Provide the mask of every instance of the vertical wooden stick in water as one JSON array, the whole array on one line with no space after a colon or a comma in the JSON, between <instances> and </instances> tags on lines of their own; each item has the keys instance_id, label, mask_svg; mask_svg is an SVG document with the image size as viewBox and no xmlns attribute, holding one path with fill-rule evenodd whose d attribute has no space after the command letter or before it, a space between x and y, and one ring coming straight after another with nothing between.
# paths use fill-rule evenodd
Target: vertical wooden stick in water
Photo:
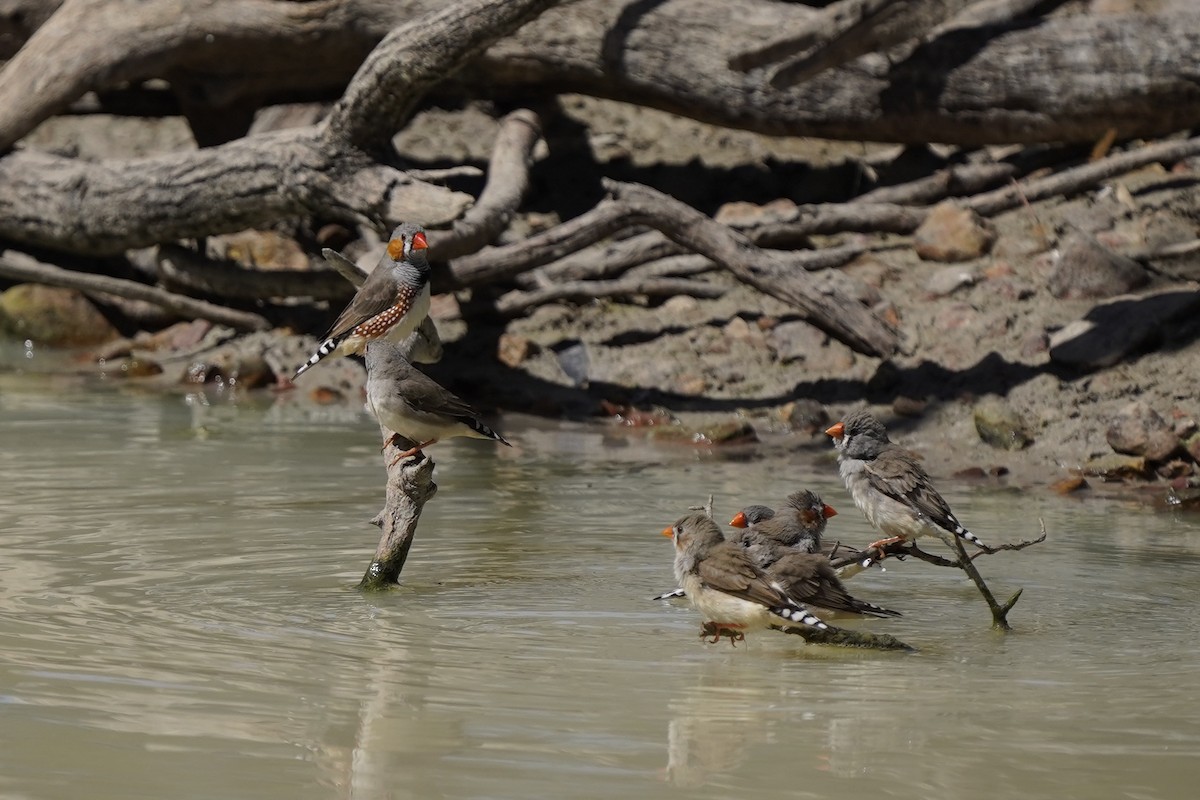
<instances>
[{"instance_id":1,"label":"vertical wooden stick in water","mask_svg":"<svg viewBox=\"0 0 1200 800\"><path fill-rule=\"evenodd\" d=\"M436 494L437 487L432 478L434 467L434 461L423 453L415 458L406 458L392 464L396 456L418 443L398 437L396 443L386 445L383 454L384 463L389 464L384 509L371 521L381 528L381 537L373 559L358 586L362 590L375 591L385 589L397 583L412 543L424 504ZM381 427L381 432L386 442L392 433Z\"/></svg>"}]
</instances>

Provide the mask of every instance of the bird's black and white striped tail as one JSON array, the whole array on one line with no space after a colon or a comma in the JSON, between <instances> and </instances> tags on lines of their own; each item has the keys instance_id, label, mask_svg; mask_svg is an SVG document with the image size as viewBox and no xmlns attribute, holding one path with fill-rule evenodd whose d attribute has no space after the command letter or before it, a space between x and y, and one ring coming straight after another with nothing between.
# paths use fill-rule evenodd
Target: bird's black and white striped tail
<instances>
[{"instance_id":1,"label":"bird's black and white striped tail","mask_svg":"<svg viewBox=\"0 0 1200 800\"><path fill-rule=\"evenodd\" d=\"M652 598L654 600L664 600L687 597L685 590L678 588L677 589L664 593Z\"/></svg>"},{"instance_id":2,"label":"bird's black and white striped tail","mask_svg":"<svg viewBox=\"0 0 1200 800\"><path fill-rule=\"evenodd\" d=\"M292 380L294 380L309 369L336 350L340 343L340 339L330 338L320 344L317 349L305 364L301 365L297 370Z\"/></svg>"},{"instance_id":3,"label":"bird's black and white striped tail","mask_svg":"<svg viewBox=\"0 0 1200 800\"><path fill-rule=\"evenodd\" d=\"M795 623L817 628L823 630L828 630L829 626L820 619L805 609L797 605L770 607L770 613Z\"/></svg>"},{"instance_id":4,"label":"bird's black and white striped tail","mask_svg":"<svg viewBox=\"0 0 1200 800\"><path fill-rule=\"evenodd\" d=\"M487 438L489 438L511 447L511 444L501 435L481 422L481 421L473 417L466 417L463 420L466 425L476 432Z\"/></svg>"},{"instance_id":5,"label":"bird's black and white striped tail","mask_svg":"<svg viewBox=\"0 0 1200 800\"><path fill-rule=\"evenodd\" d=\"M866 601L856 599L854 604L855 610L859 613L867 614L880 617L898 617L903 616L901 612L885 608Z\"/></svg>"},{"instance_id":6,"label":"bird's black and white striped tail","mask_svg":"<svg viewBox=\"0 0 1200 800\"><path fill-rule=\"evenodd\" d=\"M947 514L946 520L949 524L943 526L956 536L982 549L990 549L979 538L964 527L952 514Z\"/></svg>"}]
</instances>

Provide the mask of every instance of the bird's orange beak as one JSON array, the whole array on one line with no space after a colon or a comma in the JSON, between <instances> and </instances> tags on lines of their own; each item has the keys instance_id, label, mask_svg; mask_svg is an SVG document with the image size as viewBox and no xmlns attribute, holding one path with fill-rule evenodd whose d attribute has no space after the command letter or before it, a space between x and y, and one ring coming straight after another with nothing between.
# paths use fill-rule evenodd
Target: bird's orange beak
<instances>
[{"instance_id":1,"label":"bird's orange beak","mask_svg":"<svg viewBox=\"0 0 1200 800\"><path fill-rule=\"evenodd\" d=\"M838 512L832 507L826 504L823 508L822 512L824 517L827 519L837 515Z\"/></svg>"},{"instance_id":2,"label":"bird's orange beak","mask_svg":"<svg viewBox=\"0 0 1200 800\"><path fill-rule=\"evenodd\" d=\"M668 537L673 537L673 531L672 526L668 526L662 530L661 535Z\"/></svg>"},{"instance_id":3,"label":"bird's orange beak","mask_svg":"<svg viewBox=\"0 0 1200 800\"><path fill-rule=\"evenodd\" d=\"M735 516L729 523L730 526L737 528L744 528L748 527L748 522L743 512L738 512Z\"/></svg>"},{"instance_id":4,"label":"bird's orange beak","mask_svg":"<svg viewBox=\"0 0 1200 800\"><path fill-rule=\"evenodd\" d=\"M839 421L825 430L824 432L831 437L836 439L842 437L844 433L844 426L843 422Z\"/></svg>"},{"instance_id":5,"label":"bird's orange beak","mask_svg":"<svg viewBox=\"0 0 1200 800\"><path fill-rule=\"evenodd\" d=\"M417 250L424 250L428 249L428 243L424 232L418 232L413 235L412 249Z\"/></svg>"}]
</instances>

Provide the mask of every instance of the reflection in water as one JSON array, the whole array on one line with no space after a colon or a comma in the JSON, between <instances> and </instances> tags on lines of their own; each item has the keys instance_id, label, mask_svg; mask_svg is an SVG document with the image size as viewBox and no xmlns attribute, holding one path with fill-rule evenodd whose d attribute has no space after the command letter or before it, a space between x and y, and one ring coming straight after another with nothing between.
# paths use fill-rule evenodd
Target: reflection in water
<instances>
[{"instance_id":1,"label":"reflection in water","mask_svg":"<svg viewBox=\"0 0 1200 800\"><path fill-rule=\"evenodd\" d=\"M1031 517L1045 516L1051 539L1025 552L987 557L979 565L999 593L1025 588L1010 637L994 634L974 589L949 571L906 562L854 578L866 597L905 612L903 619L848 622L894 634L922 648L915 656L803 647L796 637L759 635L737 648L699 643L694 611L648 598L671 585L671 546L657 532L711 491L724 517L749 502L775 502L803 481L833 501L844 494L832 465L797 452L793 463L727 462L705 453L604 437L590 427L504 419L513 450L447 442L435 454L440 492L427 508L400 588L367 598L352 589L375 548L383 476L377 429L361 410L223 399L64 391L54 383L0 374L0 796L52 798L88 793L97 798L560 797L935 797L1187 797L1200 743L1194 709L1200 526L1195 518L1106 501L1021 494ZM1030 531L1006 531L1014 494L944 487L981 536L1017 539ZM852 543L870 536L857 514L841 514L829 532Z\"/></svg>"}]
</instances>

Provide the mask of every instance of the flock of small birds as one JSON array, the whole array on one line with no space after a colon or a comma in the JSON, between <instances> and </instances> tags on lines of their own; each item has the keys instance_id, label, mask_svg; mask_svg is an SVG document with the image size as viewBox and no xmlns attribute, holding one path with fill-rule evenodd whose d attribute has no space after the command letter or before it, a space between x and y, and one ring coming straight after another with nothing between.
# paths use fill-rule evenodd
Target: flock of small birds
<instances>
[{"instance_id":1,"label":"flock of small birds","mask_svg":"<svg viewBox=\"0 0 1200 800\"><path fill-rule=\"evenodd\" d=\"M659 597L685 597L703 617L702 636L739 642L747 632L764 629L831 628L817 613L839 612L878 617L895 617L901 614L850 595L831 560L833 546L822 540L828 519L838 513L812 491L797 491L777 511L765 506L748 506L729 522L739 533L728 538L711 518L699 512L682 517L662 532L675 542L674 572L680 588ZM486 426L469 405L412 365L404 345L430 312L430 271L426 231L414 224L402 224L393 230L384 255L294 379L330 355L364 355L367 368L367 405L382 425L394 433L387 443L396 445L401 437L416 444L393 458L392 465L447 437L486 438L508 446L503 436ZM958 521L913 452L891 442L881 421L861 410L826 429L838 452L839 472L855 504L884 538L854 554L859 568L866 568L883 556L883 547L931 535L953 545L955 537L985 550L989 549Z\"/></svg>"},{"instance_id":2,"label":"flock of small birds","mask_svg":"<svg viewBox=\"0 0 1200 800\"><path fill-rule=\"evenodd\" d=\"M795 491L779 511L763 505L747 506L729 522L740 533L728 538L711 518L702 512L685 515L661 532L674 540L674 572L680 588L659 598L685 596L704 618L701 634L715 642L727 636L732 644L742 640L747 632L766 629L794 632L797 625L826 631L832 627L817 615L823 612L841 612L876 617L900 617L900 613L849 595L831 560L836 545L822 539L829 518L838 513L812 491ZM868 412L858 411L826 429L838 452L839 472L855 504L884 538L853 554L859 567L866 567L878 560L887 544L912 543L917 537L935 535L953 546L955 537L985 550L989 548L960 523L936 489L914 453L890 441L884 424Z\"/></svg>"}]
</instances>

